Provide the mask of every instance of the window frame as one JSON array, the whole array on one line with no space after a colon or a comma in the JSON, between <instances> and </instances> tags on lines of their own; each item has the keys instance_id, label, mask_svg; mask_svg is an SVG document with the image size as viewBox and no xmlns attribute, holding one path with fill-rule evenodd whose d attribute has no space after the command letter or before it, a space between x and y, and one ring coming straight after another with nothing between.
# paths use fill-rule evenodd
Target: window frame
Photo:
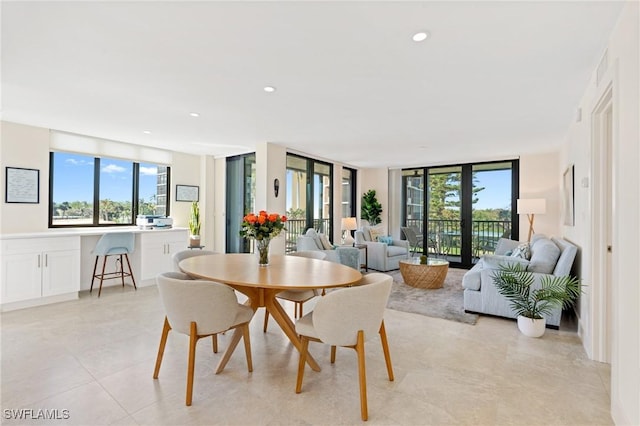
<instances>
[{"instance_id":1,"label":"window frame","mask_svg":"<svg viewBox=\"0 0 640 426\"><path fill-rule=\"evenodd\" d=\"M135 226L138 213L139 215L140 168L140 164L153 164L126 159L118 159L132 163L132 183L131 192L132 196L131 211L131 223L100 223L100 166L102 158L112 158L93 156L89 154L76 153L63 151L50 151L49 156L49 192L48 215L48 228L59 228L108 227L116 227ZM93 159L94 163L93 176L94 176L93 187L93 208L92 223L72 224L53 224L54 210L54 202L53 198L54 190L54 157L56 153L81 155ZM155 164L153 165L166 167L166 193L165 216L169 217L170 213L171 166L162 164Z\"/></svg>"}]
</instances>

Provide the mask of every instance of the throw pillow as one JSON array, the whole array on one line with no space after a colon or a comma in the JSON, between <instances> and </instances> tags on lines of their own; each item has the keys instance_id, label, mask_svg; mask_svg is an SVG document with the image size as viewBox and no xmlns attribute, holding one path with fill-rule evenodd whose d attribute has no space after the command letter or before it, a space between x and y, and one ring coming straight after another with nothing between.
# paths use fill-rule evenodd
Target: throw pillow
<instances>
[{"instance_id":1,"label":"throw pillow","mask_svg":"<svg viewBox=\"0 0 640 426\"><path fill-rule=\"evenodd\" d=\"M312 238L318 250L323 250L323 245L319 234L313 228L309 228L311 229L308 229L305 235L306 235Z\"/></svg>"},{"instance_id":2,"label":"throw pillow","mask_svg":"<svg viewBox=\"0 0 640 426\"><path fill-rule=\"evenodd\" d=\"M372 242L373 241L378 241L378 239L380 236L384 236L383 231L380 229L374 228L370 228L370 233Z\"/></svg>"},{"instance_id":3,"label":"throw pillow","mask_svg":"<svg viewBox=\"0 0 640 426\"><path fill-rule=\"evenodd\" d=\"M526 259L524 260L529 260L531 256L531 252L529 243L525 242L518 245L513 251L511 255L512 257L516 257Z\"/></svg>"},{"instance_id":4,"label":"throw pillow","mask_svg":"<svg viewBox=\"0 0 640 426\"><path fill-rule=\"evenodd\" d=\"M331 250L334 248L333 247L328 238L327 235L323 234L319 234L320 240L322 244L324 250Z\"/></svg>"},{"instance_id":5,"label":"throw pillow","mask_svg":"<svg viewBox=\"0 0 640 426\"><path fill-rule=\"evenodd\" d=\"M392 245L393 243L393 238L390 236L379 236L378 238L378 242L385 243L389 245Z\"/></svg>"}]
</instances>

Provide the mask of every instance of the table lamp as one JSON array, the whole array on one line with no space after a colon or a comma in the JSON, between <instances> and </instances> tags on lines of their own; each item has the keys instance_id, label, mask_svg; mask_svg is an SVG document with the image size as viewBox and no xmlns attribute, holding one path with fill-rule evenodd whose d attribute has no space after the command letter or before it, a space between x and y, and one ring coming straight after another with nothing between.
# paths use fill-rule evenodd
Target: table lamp
<instances>
[{"instance_id":1,"label":"table lamp","mask_svg":"<svg viewBox=\"0 0 640 426\"><path fill-rule=\"evenodd\" d=\"M529 228L528 237L527 241L530 241L533 233L535 233L533 226L535 214L546 214L546 199L517 199L517 214L527 214L528 219L529 223Z\"/></svg>"},{"instance_id":2,"label":"table lamp","mask_svg":"<svg viewBox=\"0 0 640 426\"><path fill-rule=\"evenodd\" d=\"M350 232L357 229L357 222L355 217L341 218L342 240L342 245L353 245L355 242Z\"/></svg>"}]
</instances>

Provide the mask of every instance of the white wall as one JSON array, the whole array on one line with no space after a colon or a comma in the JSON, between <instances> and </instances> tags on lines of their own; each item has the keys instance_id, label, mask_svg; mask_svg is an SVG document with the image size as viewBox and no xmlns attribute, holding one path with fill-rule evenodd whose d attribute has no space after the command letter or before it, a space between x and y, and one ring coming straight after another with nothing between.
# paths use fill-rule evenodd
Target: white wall
<instances>
[{"instance_id":1,"label":"white wall","mask_svg":"<svg viewBox=\"0 0 640 426\"><path fill-rule=\"evenodd\" d=\"M30 232L39 232L48 230L49 180L49 130L2 121L0 125L0 185L1 189L0 230L2 234ZM23 204L5 203L5 167L39 169L39 204Z\"/></svg>"},{"instance_id":2,"label":"white wall","mask_svg":"<svg viewBox=\"0 0 640 426\"><path fill-rule=\"evenodd\" d=\"M546 200L546 213L536 215L534 219L534 232L551 236L559 236L560 208L560 183L557 173L559 161L559 151L541 154L520 156L520 198L524 199L531 198L542 198ZM519 241L526 241L528 235L529 223L526 215L519 215Z\"/></svg>"},{"instance_id":3,"label":"white wall","mask_svg":"<svg viewBox=\"0 0 640 426\"><path fill-rule=\"evenodd\" d=\"M286 211L286 148L282 146L269 143L261 143L256 145L256 211L265 210L270 213L274 212L282 214ZM284 232L271 242L270 252L274 254L285 254L285 237ZM276 197L274 191L274 179L278 179L280 183L279 195Z\"/></svg>"},{"instance_id":4,"label":"white wall","mask_svg":"<svg viewBox=\"0 0 640 426\"><path fill-rule=\"evenodd\" d=\"M603 308L600 296L606 283L600 282L591 276L591 266L596 262L603 263L605 259L587 257L593 252L592 224L596 229L603 219L599 214L600 206L594 205L594 192L602 182L592 180L599 178L594 166L599 159L594 155L596 147L592 145L592 112L610 84L613 88L613 177L614 181L613 206L613 243L612 266L613 270L611 318L612 323L611 372L611 412L615 424L640 424L640 293L638 281L638 268L640 232L640 151L639 147L640 133L640 74L639 70L640 8L638 2L627 2L620 19L611 36L608 46L608 70L598 84L595 71L580 104L583 120L572 124L567 139L567 144L558 172L568 164L574 163L576 167L576 223L574 227L562 226L562 233L581 246L586 258L581 265L580 272L587 285L580 309L581 327L583 331L583 342L590 357L598 358L602 352L598 346L604 330L597 317ZM581 186L584 178L589 187Z\"/></svg>"},{"instance_id":5,"label":"white wall","mask_svg":"<svg viewBox=\"0 0 640 426\"><path fill-rule=\"evenodd\" d=\"M358 197L361 201L363 194L372 189L376 191L376 197L382 206L381 225L385 233L389 235L390 225L389 215L390 213L389 186L388 168L370 168L366 169L361 169L359 173L359 184L360 190ZM358 226L360 226L360 210L358 210ZM399 228L397 234L395 237L399 239Z\"/></svg>"}]
</instances>

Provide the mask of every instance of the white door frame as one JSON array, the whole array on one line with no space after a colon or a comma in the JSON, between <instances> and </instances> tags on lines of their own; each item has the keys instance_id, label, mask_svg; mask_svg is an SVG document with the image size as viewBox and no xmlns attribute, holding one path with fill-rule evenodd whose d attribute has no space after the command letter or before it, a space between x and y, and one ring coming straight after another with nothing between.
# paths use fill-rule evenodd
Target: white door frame
<instances>
[{"instance_id":1,"label":"white door frame","mask_svg":"<svg viewBox=\"0 0 640 426\"><path fill-rule=\"evenodd\" d=\"M616 195L612 188L615 188L615 171L616 112L614 106L614 91L613 82L609 80L592 112L592 140L591 159L592 174L591 197L591 236L592 246L590 262L592 283L588 283L591 288L590 304L592 323L591 358L597 361L610 363L615 334L612 326L613 322L612 308L614 310L616 273L613 260L616 245L614 239L616 234L615 223L612 218L615 213ZM607 248L613 246L613 252L609 253Z\"/></svg>"}]
</instances>

